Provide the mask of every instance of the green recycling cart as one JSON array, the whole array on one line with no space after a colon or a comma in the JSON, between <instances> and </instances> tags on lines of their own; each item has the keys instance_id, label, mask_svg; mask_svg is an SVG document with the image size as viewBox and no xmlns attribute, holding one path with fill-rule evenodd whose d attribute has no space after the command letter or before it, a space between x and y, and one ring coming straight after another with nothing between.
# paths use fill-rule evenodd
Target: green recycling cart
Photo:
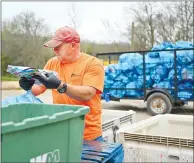
<instances>
[{"instance_id":1,"label":"green recycling cart","mask_svg":"<svg viewBox=\"0 0 194 163\"><path fill-rule=\"evenodd\" d=\"M85 114L89 112L89 107L83 106L74 105L70 105L38 104L15 104L7 107L1 108L1 114L2 119L1 128L1 132L2 153L1 151L2 162L30 162L28 163L35 162L80 162L81 160L82 145L83 141L84 120Z\"/></svg>"}]
</instances>

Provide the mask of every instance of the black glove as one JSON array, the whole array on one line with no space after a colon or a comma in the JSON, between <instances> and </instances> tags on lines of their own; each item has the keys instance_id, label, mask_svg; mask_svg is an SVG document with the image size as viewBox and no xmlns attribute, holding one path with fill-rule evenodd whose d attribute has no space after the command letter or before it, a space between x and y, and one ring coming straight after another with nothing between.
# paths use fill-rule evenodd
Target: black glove
<instances>
[{"instance_id":1,"label":"black glove","mask_svg":"<svg viewBox=\"0 0 194 163\"><path fill-rule=\"evenodd\" d=\"M60 81L55 75L51 73L47 73L44 75L40 73L37 73L33 75L33 79L34 78L40 81L46 88L51 89L57 89L61 83L61 79Z\"/></svg>"},{"instance_id":2,"label":"black glove","mask_svg":"<svg viewBox=\"0 0 194 163\"><path fill-rule=\"evenodd\" d=\"M35 82L33 79L28 79L24 77L21 77L19 81L19 83L20 87L27 91L30 90L31 90L31 89Z\"/></svg>"}]
</instances>

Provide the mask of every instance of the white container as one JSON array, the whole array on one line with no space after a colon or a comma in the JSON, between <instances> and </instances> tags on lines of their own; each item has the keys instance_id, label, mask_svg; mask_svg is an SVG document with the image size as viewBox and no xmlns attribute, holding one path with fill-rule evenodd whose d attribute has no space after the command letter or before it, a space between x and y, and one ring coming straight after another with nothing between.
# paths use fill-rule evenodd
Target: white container
<instances>
[{"instance_id":1,"label":"white container","mask_svg":"<svg viewBox=\"0 0 194 163\"><path fill-rule=\"evenodd\" d=\"M117 131L117 141L123 144L124 150L124 162L193 162L193 144L194 146L193 137L193 116L189 115L177 115L167 114L165 115L157 115L153 117L147 119L131 125L125 128L123 128Z\"/></svg>"},{"instance_id":2,"label":"white container","mask_svg":"<svg viewBox=\"0 0 194 163\"><path fill-rule=\"evenodd\" d=\"M110 142L112 143L116 141L116 131L121 128L124 127L126 127L136 122L136 112L135 112L131 110L127 111L113 110L107 110L103 109L102 114L102 119L103 123L102 125L103 135L102 135L105 142Z\"/></svg>"}]
</instances>

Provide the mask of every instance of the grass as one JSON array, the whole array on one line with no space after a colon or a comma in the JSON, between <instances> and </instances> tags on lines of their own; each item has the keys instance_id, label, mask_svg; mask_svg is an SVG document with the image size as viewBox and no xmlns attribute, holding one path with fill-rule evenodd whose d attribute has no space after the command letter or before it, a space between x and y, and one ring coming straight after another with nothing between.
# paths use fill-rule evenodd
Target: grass
<instances>
[{"instance_id":1,"label":"grass","mask_svg":"<svg viewBox=\"0 0 194 163\"><path fill-rule=\"evenodd\" d=\"M2 89L3 91L6 90L6 91L11 90L23 90L23 89L19 87L17 88L6 88Z\"/></svg>"},{"instance_id":2,"label":"grass","mask_svg":"<svg viewBox=\"0 0 194 163\"><path fill-rule=\"evenodd\" d=\"M1 76L1 80L4 81L19 81L19 78L6 76Z\"/></svg>"}]
</instances>

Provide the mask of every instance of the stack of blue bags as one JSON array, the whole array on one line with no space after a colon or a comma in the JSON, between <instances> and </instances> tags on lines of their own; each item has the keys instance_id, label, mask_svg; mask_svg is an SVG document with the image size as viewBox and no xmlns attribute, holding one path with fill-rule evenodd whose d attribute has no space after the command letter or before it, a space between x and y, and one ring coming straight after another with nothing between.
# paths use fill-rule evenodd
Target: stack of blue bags
<instances>
[{"instance_id":1,"label":"stack of blue bags","mask_svg":"<svg viewBox=\"0 0 194 163\"><path fill-rule=\"evenodd\" d=\"M120 98L128 97L129 98L141 98L144 96L143 91L144 84L143 81L143 55L136 53L126 53L121 55L120 55L118 64L111 64L106 67L105 72L104 94L109 93L111 97ZM174 69L174 51L149 52L145 54L146 78L146 83L145 87L148 89L156 88L171 89L175 88ZM194 57L193 50L186 50L182 51L177 51L177 65L176 67L177 71L178 93L178 97L183 100L193 100L194 98L193 92L190 88L194 88L194 75L193 71L194 67ZM194 48L194 46L191 42L180 41L173 44L169 42L164 42L160 45L154 46L150 51L158 50L173 49ZM174 90L168 90L174 97Z\"/></svg>"}]
</instances>

